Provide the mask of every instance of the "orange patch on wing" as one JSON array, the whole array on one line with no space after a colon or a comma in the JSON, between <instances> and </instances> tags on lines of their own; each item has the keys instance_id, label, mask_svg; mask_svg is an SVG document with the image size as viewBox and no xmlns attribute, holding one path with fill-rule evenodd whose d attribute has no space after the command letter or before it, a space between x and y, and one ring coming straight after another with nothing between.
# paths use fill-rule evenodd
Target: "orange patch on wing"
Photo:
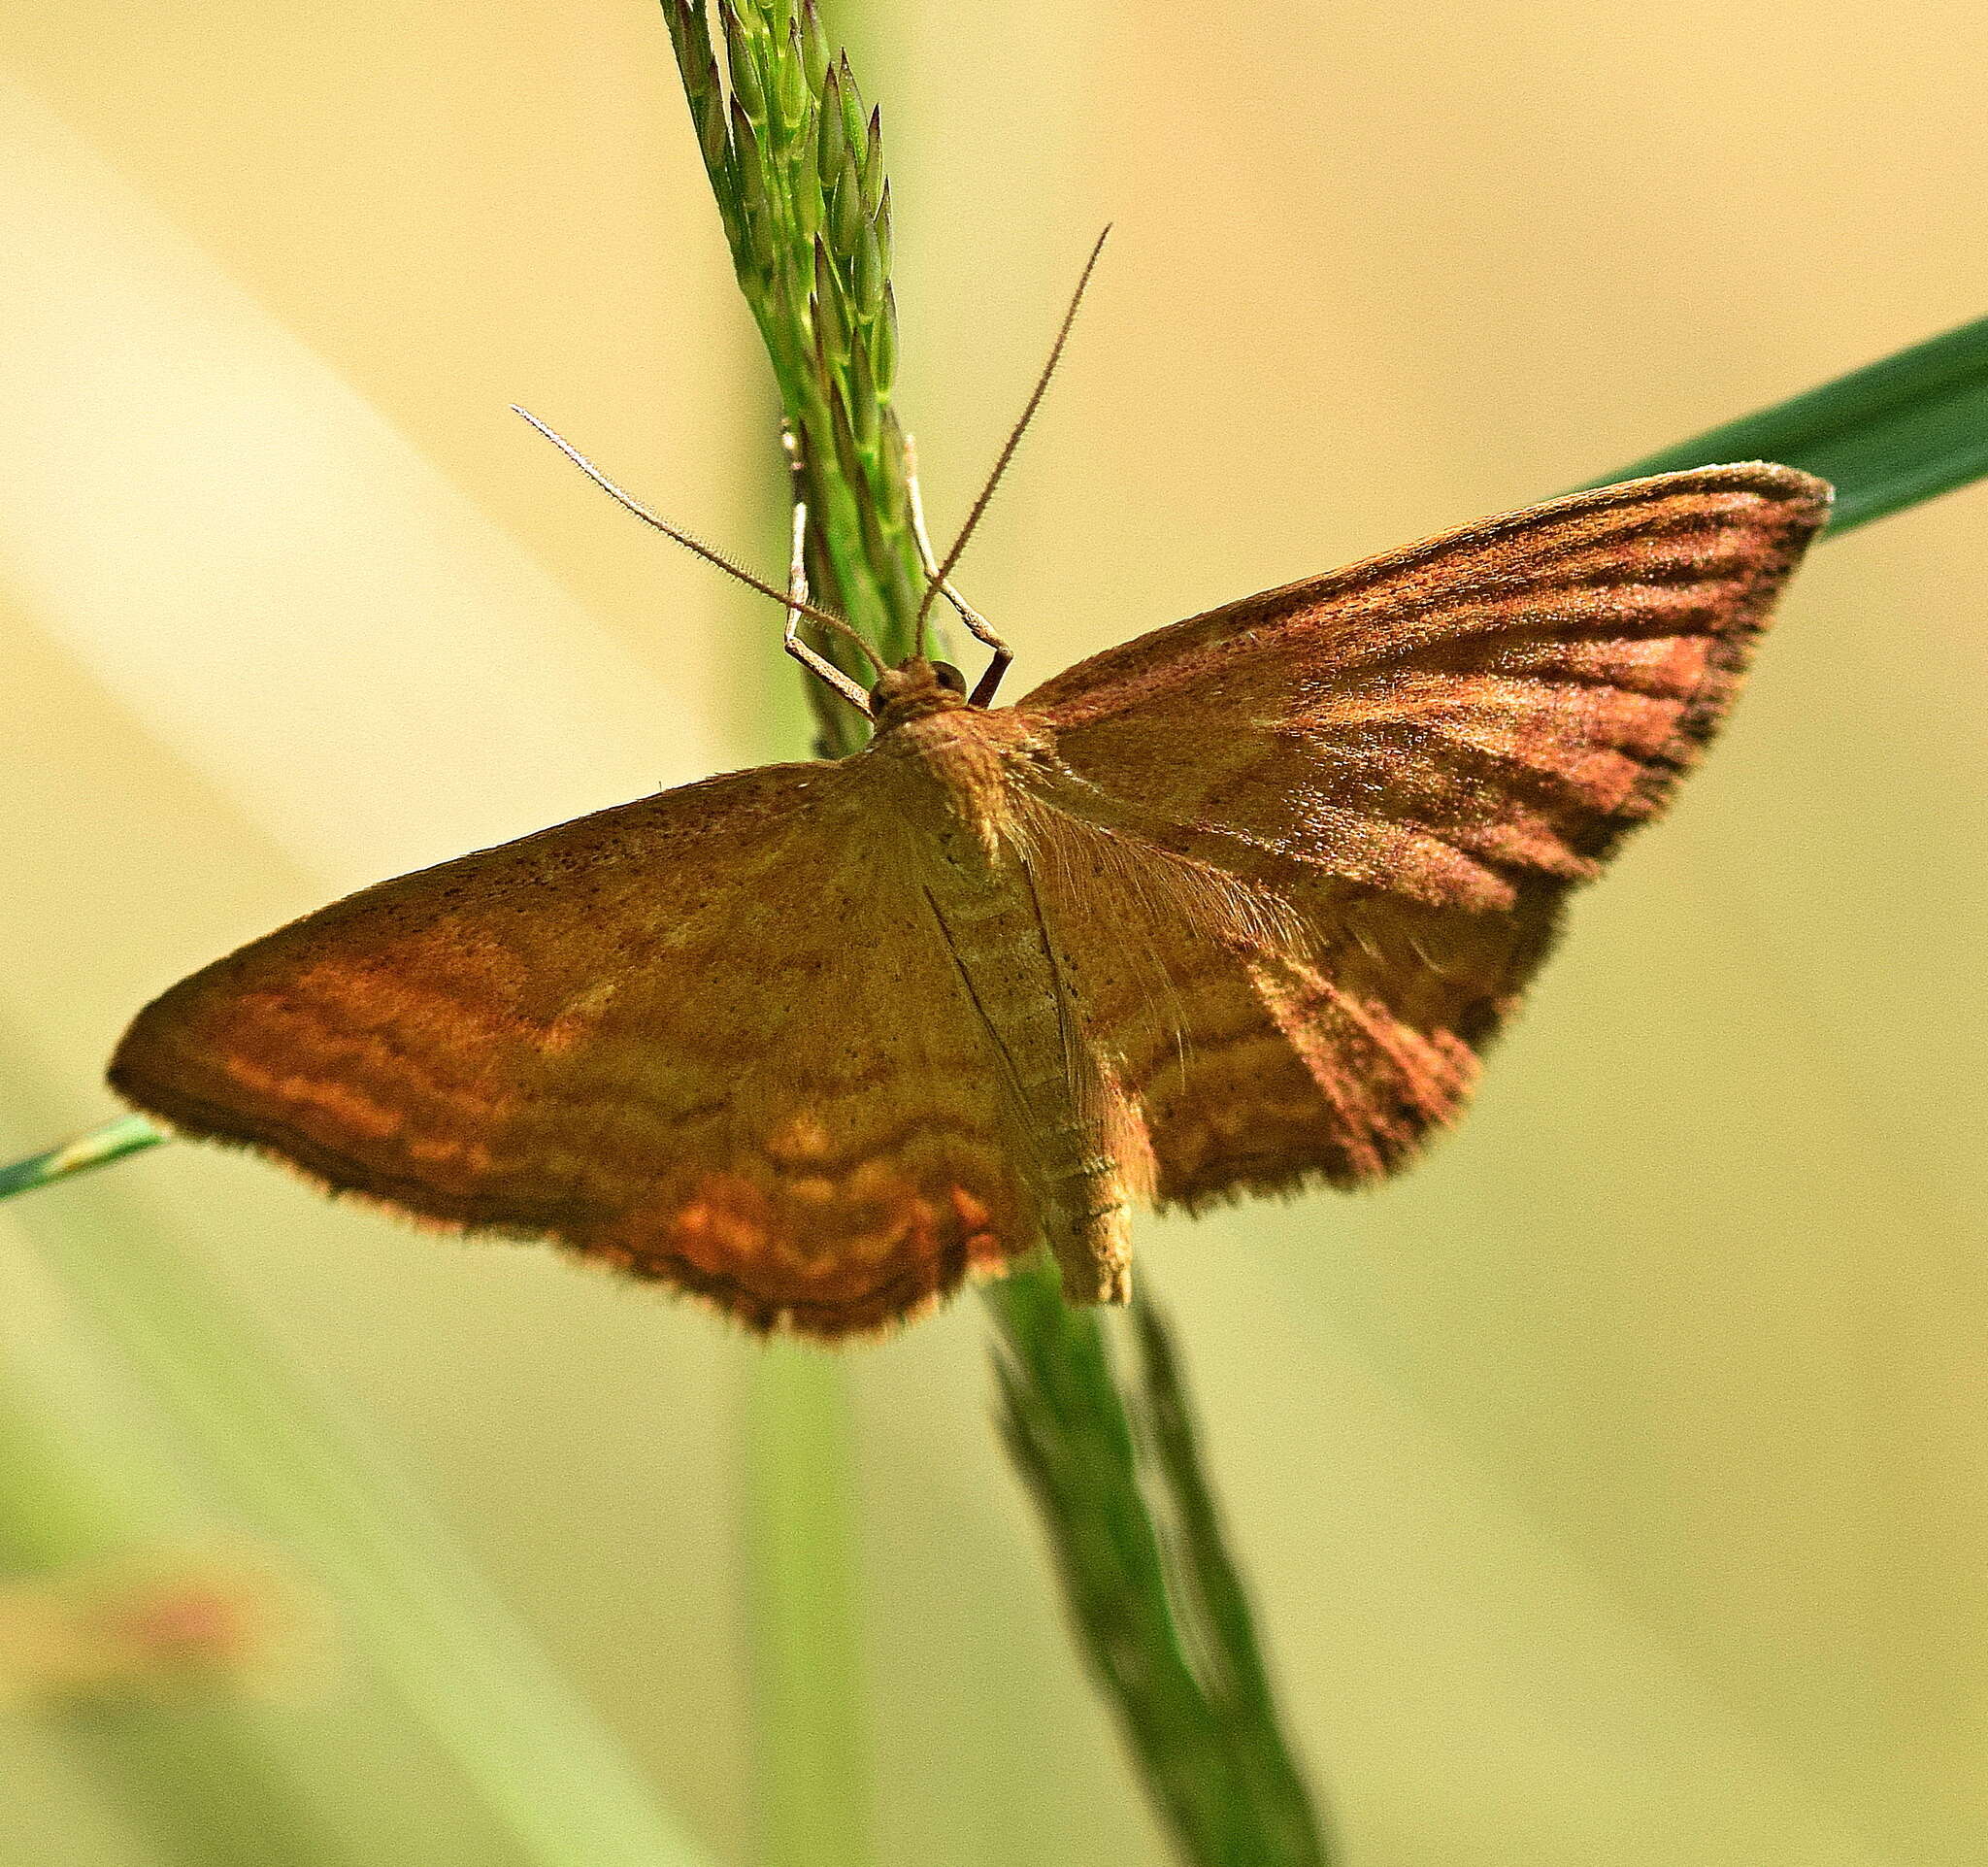
<instances>
[{"instance_id":1,"label":"orange patch on wing","mask_svg":"<svg viewBox=\"0 0 1988 1867\"><path fill-rule=\"evenodd\" d=\"M912 1172L894 1158L871 1157L841 1173L823 1172L810 1148L806 1171L789 1171L772 1151L751 1169L705 1173L685 1203L672 1211L635 1213L609 1233L617 1259L636 1274L663 1278L710 1300L755 1330L780 1329L830 1337L878 1328L938 1301L972 1271L1005 1264L1012 1252L1000 1240L987 1205L942 1171Z\"/></svg>"},{"instance_id":2,"label":"orange patch on wing","mask_svg":"<svg viewBox=\"0 0 1988 1867\"><path fill-rule=\"evenodd\" d=\"M267 1067L251 1056L238 1054L222 1057L222 1068L237 1085L297 1115L326 1115L340 1129L375 1140L389 1138L404 1126L405 1113L335 1078L299 1074Z\"/></svg>"}]
</instances>

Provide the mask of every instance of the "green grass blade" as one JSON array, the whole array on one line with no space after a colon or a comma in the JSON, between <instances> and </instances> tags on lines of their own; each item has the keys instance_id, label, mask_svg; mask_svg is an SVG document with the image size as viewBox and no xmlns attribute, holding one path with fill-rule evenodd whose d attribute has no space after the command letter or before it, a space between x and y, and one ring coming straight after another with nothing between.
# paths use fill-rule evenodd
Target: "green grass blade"
<instances>
[{"instance_id":1,"label":"green grass blade","mask_svg":"<svg viewBox=\"0 0 1988 1867\"><path fill-rule=\"evenodd\" d=\"M1833 483L1838 496L1829 530L1832 536L1960 486L1988 473L1988 318L1981 318L1767 409L1727 423L1629 465L1589 485L1731 460L1768 459L1802 468Z\"/></svg>"},{"instance_id":2,"label":"green grass blade","mask_svg":"<svg viewBox=\"0 0 1988 1867\"><path fill-rule=\"evenodd\" d=\"M113 1120L69 1143L27 1157L0 1169L0 1199L40 1187L156 1146L169 1139L141 1116L126 1116Z\"/></svg>"}]
</instances>

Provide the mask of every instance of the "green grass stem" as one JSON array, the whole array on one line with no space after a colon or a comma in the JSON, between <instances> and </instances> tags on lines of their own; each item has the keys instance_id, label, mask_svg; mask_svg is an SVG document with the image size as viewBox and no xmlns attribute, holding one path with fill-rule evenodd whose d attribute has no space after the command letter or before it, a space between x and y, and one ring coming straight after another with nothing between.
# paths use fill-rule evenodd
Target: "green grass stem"
<instances>
[{"instance_id":1,"label":"green grass stem","mask_svg":"<svg viewBox=\"0 0 1988 1867\"><path fill-rule=\"evenodd\" d=\"M1107 1326L1098 1312L1066 1306L1053 1268L1038 1263L989 1286L988 1300L1003 1339L997 1364L1004 1436L1047 1533L1078 1648L1114 1713L1147 1789L1183 1860L1201 1867L1324 1867L1331 1857L1311 1797L1281 1729L1243 1585L1223 1539L1173 1346L1157 1311L1142 1299L1133 1306L1143 1363L1136 1384L1115 1375Z\"/></svg>"}]
</instances>

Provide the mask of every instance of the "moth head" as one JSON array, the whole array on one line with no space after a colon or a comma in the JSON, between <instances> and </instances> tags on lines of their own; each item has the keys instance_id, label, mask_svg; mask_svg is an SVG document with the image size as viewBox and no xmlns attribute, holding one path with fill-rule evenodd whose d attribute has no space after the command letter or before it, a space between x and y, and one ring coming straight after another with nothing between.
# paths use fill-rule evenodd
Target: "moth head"
<instances>
[{"instance_id":1,"label":"moth head","mask_svg":"<svg viewBox=\"0 0 1988 1867\"><path fill-rule=\"evenodd\" d=\"M875 720L878 732L929 715L961 709L968 705L965 676L950 663L913 656L895 668L884 671L870 689Z\"/></svg>"}]
</instances>

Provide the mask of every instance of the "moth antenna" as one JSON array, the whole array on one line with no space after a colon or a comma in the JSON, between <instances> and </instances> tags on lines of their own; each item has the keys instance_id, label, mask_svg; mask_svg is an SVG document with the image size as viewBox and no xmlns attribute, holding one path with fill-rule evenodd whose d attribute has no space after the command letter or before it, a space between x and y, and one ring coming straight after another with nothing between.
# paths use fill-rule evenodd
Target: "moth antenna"
<instances>
[{"instance_id":1,"label":"moth antenna","mask_svg":"<svg viewBox=\"0 0 1988 1867\"><path fill-rule=\"evenodd\" d=\"M1095 269L1112 229L1109 223L1099 236L1082 270L1047 357L1020 416L1007 439L991 472L937 573L928 583L916 618L914 636L918 654L925 654L928 613L962 555L1042 402L1063 353Z\"/></svg>"},{"instance_id":2,"label":"moth antenna","mask_svg":"<svg viewBox=\"0 0 1988 1867\"><path fill-rule=\"evenodd\" d=\"M947 581L937 583L970 633L994 652L972 694L970 704L979 709L989 706L1012 658L1012 651L978 614L969 606ZM906 477L910 519L921 568L928 578L938 579L940 569L926 531L913 437L907 433L904 438ZM925 646L921 638L915 645L920 653Z\"/></svg>"},{"instance_id":3,"label":"moth antenna","mask_svg":"<svg viewBox=\"0 0 1988 1867\"><path fill-rule=\"evenodd\" d=\"M512 409L627 511L683 548L791 612L796 611L853 643L879 676L889 669L880 655L845 618L779 588L742 567L728 555L666 520L622 488L555 430L520 406L512 404Z\"/></svg>"}]
</instances>

